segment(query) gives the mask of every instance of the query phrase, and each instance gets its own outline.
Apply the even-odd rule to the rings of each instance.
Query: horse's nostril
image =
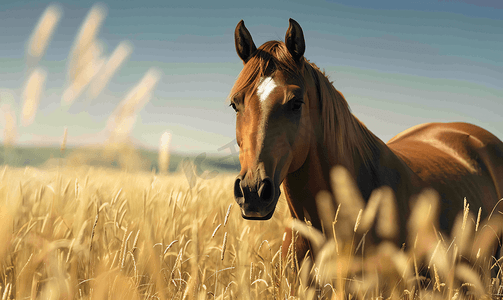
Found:
[[[243,197],[243,194],[241,186],[241,180],[242,179],[238,178],[235,180],[234,189],[234,194],[235,198],[239,198]]]
[[[258,194],[261,200],[266,201],[271,201],[274,195],[274,190],[272,181],[268,178],[265,178],[262,182],[262,183],[258,191]]]

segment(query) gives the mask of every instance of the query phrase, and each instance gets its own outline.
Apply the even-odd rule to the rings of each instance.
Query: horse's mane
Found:
[[[324,72],[320,71],[318,67],[304,58],[304,70],[300,69],[283,42],[279,41],[269,41],[260,46],[256,52],[244,66],[229,94],[229,98],[257,87],[261,78],[269,76],[278,70],[287,74],[291,77],[300,78],[305,75],[309,74],[315,81],[319,99],[320,115],[323,130],[324,140],[331,165],[341,164],[341,158],[356,154],[361,157],[366,164],[371,161],[377,138],[351,113],[348,104],[342,94],[336,90]],[[306,74],[302,74],[303,70]]]
[[[341,159],[350,155],[357,155],[362,158],[364,163],[368,165],[372,160],[376,146],[377,137],[361,122],[351,113],[349,106],[343,95],[334,87],[328,76],[313,63],[306,60],[306,71],[310,72],[316,84],[319,99],[320,109],[320,113],[324,137],[324,142],[327,148],[329,159],[332,164],[341,164]]]

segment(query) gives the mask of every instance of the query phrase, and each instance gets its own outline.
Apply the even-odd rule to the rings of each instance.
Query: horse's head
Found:
[[[244,66],[230,94],[231,106],[236,110],[236,134],[240,152],[241,171],[235,182],[234,189],[235,199],[241,208],[242,216],[247,219],[267,220],[272,217],[280,194],[280,185],[288,174],[300,168],[308,155],[315,122],[311,122],[311,115],[317,108],[316,99],[316,89],[305,67],[307,63],[303,56],[305,45],[302,29],[296,21],[290,19],[290,24],[286,33],[285,42],[271,41],[265,43],[257,49],[243,21],[238,22],[235,32],[235,44],[238,55],[243,60]]]

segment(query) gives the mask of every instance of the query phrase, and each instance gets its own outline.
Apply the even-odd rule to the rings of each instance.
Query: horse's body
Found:
[[[463,210],[463,199],[466,198],[471,207],[482,207],[482,218],[486,217],[503,196],[503,143],[491,133],[474,125],[463,123],[433,123],[416,126],[401,133],[385,144],[367,129],[350,111],[346,101],[316,66],[303,58],[305,46],[302,29],[292,19],[284,42],[270,41],[257,49],[242,20],[236,28],[235,37],[237,51],[245,66],[231,92],[231,105],[237,111],[236,132],[240,153],[241,171],[235,183],[234,192],[244,218],[251,219],[269,219],[273,214],[280,192],[279,187],[282,183],[292,216],[301,220],[308,219],[318,230],[322,227],[316,206],[315,197],[321,190],[333,191],[330,182],[330,170],[337,165],[343,165],[354,179],[364,199],[368,200],[372,191],[382,186],[390,186],[395,193],[397,201],[399,233],[395,241],[400,244],[406,241],[406,222],[410,212],[411,201],[425,187],[432,187],[440,194],[440,229],[449,232],[458,213]],[[300,240],[297,247],[298,255],[303,255],[310,246],[307,242]],[[286,244],[290,243],[291,231],[287,230]]]

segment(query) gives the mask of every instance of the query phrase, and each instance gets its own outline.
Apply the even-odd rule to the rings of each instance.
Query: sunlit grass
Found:
[[[469,216],[469,211],[461,215],[453,232],[457,236],[439,236],[429,218],[436,199],[434,195],[425,193],[415,206],[409,225],[414,246],[404,249],[385,241],[375,244],[364,235],[370,230],[366,205],[357,216],[344,213],[345,204],[332,211],[333,236],[326,236],[300,221],[293,222],[293,228],[313,241],[316,260],[302,260],[294,255],[294,246],[290,245],[285,258],[282,254],[283,229],[291,224],[285,200],[281,198],[273,218],[268,221],[245,221],[234,203],[232,188],[235,174],[221,174],[209,180],[198,178],[196,184],[191,188],[184,173],[164,175],[87,167],[65,167],[42,170],[32,168],[16,169],[5,166],[0,172],[0,237],[3,242],[0,246],[0,292],[5,294],[5,299],[104,299],[303,299],[374,298],[385,297],[415,299],[453,299],[463,297],[486,298],[497,292],[500,284],[489,276],[491,266],[499,271],[499,266],[485,247],[495,240],[474,233],[475,224],[468,226],[463,215]],[[480,228],[501,226],[501,218],[494,225],[483,224]],[[386,190],[373,194],[372,198],[386,196]],[[381,222],[379,210],[375,214],[377,223]],[[320,196],[317,203],[325,200]]]
[[[29,168],[17,169],[6,167],[1,172],[0,201],[2,219],[0,223],[2,242],[0,249],[2,274],[0,281],[3,293],[10,286],[10,293],[18,299],[52,294],[53,299],[74,298],[78,299],[101,298],[111,293],[114,299],[143,299],[147,298],[182,299],[184,295],[207,297],[211,295],[227,297],[241,295],[245,284],[250,293],[257,293],[270,298],[281,291],[275,291],[278,280],[277,264],[281,259],[278,252],[284,227],[285,206],[281,204],[274,218],[266,222],[244,221],[233,204],[232,187],[234,176],[222,175],[210,180],[200,180],[191,190],[183,174],[160,176],[150,173],[136,173],[84,167],[43,170]]]

